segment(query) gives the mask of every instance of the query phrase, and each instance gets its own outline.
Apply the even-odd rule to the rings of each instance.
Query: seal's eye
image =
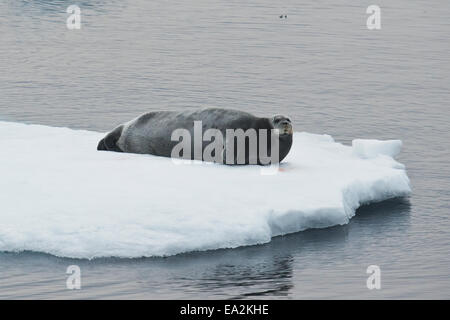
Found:
[[[280,118],[275,118],[274,121],[274,123],[279,123],[280,122]]]

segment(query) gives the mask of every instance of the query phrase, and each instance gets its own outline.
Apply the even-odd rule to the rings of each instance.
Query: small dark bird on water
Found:
[[[287,18],[287,15],[280,15],[279,18],[281,19],[284,18],[282,17]]]

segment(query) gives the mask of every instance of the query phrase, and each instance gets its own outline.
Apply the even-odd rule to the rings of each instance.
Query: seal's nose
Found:
[[[283,130],[282,128],[283,134],[292,134],[292,126],[289,121],[284,121],[280,122],[282,126]]]

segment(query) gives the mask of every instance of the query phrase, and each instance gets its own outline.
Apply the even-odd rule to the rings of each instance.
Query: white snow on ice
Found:
[[[401,140],[388,140],[384,141],[368,139],[356,139],[352,141],[352,145],[354,154],[362,158],[374,158],[380,155],[386,155],[391,157],[395,157],[399,154],[401,150],[402,144]]]
[[[97,142],[105,134],[96,132],[5,122],[0,122],[0,251],[19,251],[28,250],[75,258],[163,256],[196,250],[227,248],[265,243],[275,236],[312,228],[320,228],[347,223],[361,204],[410,194],[410,185],[404,166],[392,158],[400,152],[401,141],[353,140],[353,147],[336,143],[331,136],[295,132],[293,148],[276,175],[261,175],[260,166],[228,166],[217,164],[175,165],[170,159],[155,156],[96,151]]]

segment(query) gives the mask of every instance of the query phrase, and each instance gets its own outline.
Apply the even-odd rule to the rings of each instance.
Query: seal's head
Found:
[[[278,129],[281,136],[286,135],[292,135],[293,133],[293,128],[291,122],[291,121],[288,117],[281,115],[277,115],[272,118],[272,124],[274,128],[274,129]]]

